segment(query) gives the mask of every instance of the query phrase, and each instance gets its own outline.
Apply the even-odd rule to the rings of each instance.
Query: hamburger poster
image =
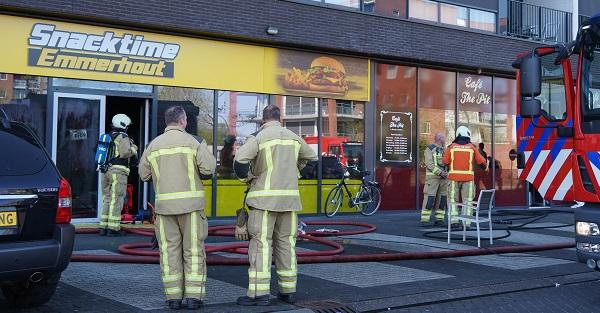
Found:
[[[304,96],[363,101],[369,101],[369,60],[345,57],[278,49],[276,53],[276,69],[274,86],[279,94]]]

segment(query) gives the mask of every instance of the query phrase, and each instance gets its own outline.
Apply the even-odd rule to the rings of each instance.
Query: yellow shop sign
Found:
[[[0,15],[0,37],[5,48],[0,53],[0,72],[46,76],[171,86],[228,90],[273,94],[281,94],[365,101],[369,101],[369,60],[224,42],[93,26],[4,15]]]

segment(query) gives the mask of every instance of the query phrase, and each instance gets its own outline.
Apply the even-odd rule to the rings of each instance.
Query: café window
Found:
[[[436,1],[424,0],[409,0],[409,17],[429,21],[438,22],[438,4]]]
[[[443,3],[439,5],[441,6],[441,14],[441,22],[445,24],[456,25],[456,26],[467,27],[468,21],[468,13],[467,8]]]

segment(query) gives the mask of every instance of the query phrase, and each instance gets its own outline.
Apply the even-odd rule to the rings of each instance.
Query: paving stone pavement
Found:
[[[592,272],[584,265],[576,262],[574,250],[564,249],[542,252],[425,260],[329,264],[299,264],[298,305],[293,306],[274,300],[271,307],[242,308],[233,303],[237,297],[244,294],[247,282],[247,266],[209,266],[206,305],[201,312],[275,312],[308,313],[320,305],[333,302],[354,307],[359,312],[385,312],[389,306],[391,311],[406,312],[600,312],[594,309],[599,304],[591,294],[600,287],[600,273]],[[15,311],[8,308],[4,299],[0,295],[0,312],[36,313],[41,312],[113,312],[117,313],[166,312],[158,265],[72,263],[64,274],[55,297],[46,305],[36,309]],[[477,248],[474,241],[454,241],[449,246],[444,239],[423,238],[423,228],[418,227],[418,212],[381,214],[372,217],[342,216],[337,220],[353,220],[377,224],[377,233],[335,238],[344,244],[346,254],[441,251],[451,249],[461,250]],[[520,230],[505,240],[494,241],[494,246],[559,242],[573,242],[573,232],[567,226],[556,229]],[[115,254],[119,244],[127,242],[148,241],[143,237],[130,236],[110,240],[94,235],[78,235],[76,239],[76,253],[93,254]],[[531,226],[558,226],[572,222],[572,215],[550,217]],[[310,251],[324,249],[321,245],[300,241],[299,250]],[[222,244],[230,242],[231,238],[210,237],[211,244]],[[273,276],[271,290],[273,297],[277,292],[277,279]],[[244,256],[228,253],[219,253],[224,257],[238,258]],[[567,311],[578,303],[580,311]],[[538,310],[544,304],[549,310]],[[494,231],[495,235],[502,235],[502,231]],[[482,242],[483,246],[489,246],[489,242]],[[561,307],[561,302],[571,303]],[[494,305],[484,304],[490,300]],[[558,297],[558,290],[564,294]]]

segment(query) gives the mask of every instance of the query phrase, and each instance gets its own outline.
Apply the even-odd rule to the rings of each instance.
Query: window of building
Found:
[[[287,121],[284,123],[284,127],[292,131],[298,135],[302,137],[313,136],[317,136],[317,134],[316,121]]]
[[[6,98],[6,90],[1,90],[0,88],[0,98]]]
[[[388,16],[400,17],[407,18],[407,0],[363,0],[363,10],[366,12],[370,12]]]
[[[468,25],[468,12],[467,8],[459,6],[442,3],[440,5],[441,19],[441,23],[465,27],[469,26]]]
[[[429,21],[438,22],[438,2],[434,1],[426,0],[409,0],[409,17]]]
[[[492,12],[484,11],[471,8],[469,14],[470,19],[469,24],[470,28],[482,30],[486,31],[495,32],[496,30],[496,14]]]
[[[311,115],[312,116],[316,115],[316,107],[318,102],[316,98],[305,97],[285,96],[283,100],[285,104],[284,108],[284,112],[287,117],[291,117],[295,116],[300,117],[307,115]]]
[[[8,75],[4,73],[0,73],[0,80],[6,80],[8,79]]]
[[[421,123],[421,134],[427,135],[431,133],[431,123],[430,121],[426,121]]]
[[[322,2],[329,4],[337,5],[352,8],[359,9],[360,7],[360,1],[358,0],[325,0]]]

